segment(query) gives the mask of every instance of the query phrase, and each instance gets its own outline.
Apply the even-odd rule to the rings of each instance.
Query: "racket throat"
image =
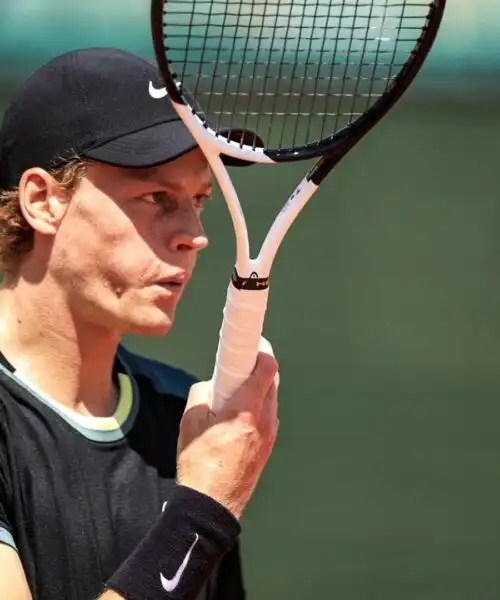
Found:
[[[339,163],[343,156],[344,155],[334,154],[325,155],[317,162],[309,172],[306,177],[307,181],[311,181],[313,183],[318,187],[335,166]]]

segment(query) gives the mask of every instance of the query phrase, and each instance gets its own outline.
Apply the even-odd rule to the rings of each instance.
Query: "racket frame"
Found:
[[[188,107],[206,131],[208,136],[214,136],[222,152],[230,156],[251,162],[269,164],[283,162],[293,162],[322,157],[321,164],[313,170],[315,179],[319,183],[338,162],[388,113],[404,94],[421,69],[434,43],[442,21],[447,0],[432,0],[426,22],[411,54],[384,94],[379,98],[361,115],[354,121],[334,134],[319,141],[291,148],[269,149],[250,146],[229,140],[224,134],[216,132],[205,118],[199,115],[183,93],[182,82],[177,81],[176,75],[171,72],[167,49],[164,43],[163,23],[164,7],[169,0],[152,0],[151,9],[151,25],[154,51],[169,97],[174,104]]]
[[[425,25],[412,53],[383,95],[362,115],[345,128],[322,140],[293,148],[267,149],[243,144],[227,138],[230,134],[218,133],[204,117],[200,115],[183,92],[182,85],[171,71],[163,34],[165,0],[151,0],[151,25],[155,55],[163,78],[168,98],[204,153],[224,195],[232,220],[235,233],[236,247],[235,269],[228,288],[213,375],[212,410],[217,411],[248,377],[253,370],[259,349],[267,305],[270,270],[282,240],[300,211],[314,194],[323,180],[340,161],[393,107],[412,83],[425,61],[437,36],[445,9],[446,0],[432,0]],[[252,163],[271,164],[300,161],[320,157],[288,198],[275,219],[256,258],[250,258],[248,232],[243,210],[228,172],[222,160],[223,155]]]

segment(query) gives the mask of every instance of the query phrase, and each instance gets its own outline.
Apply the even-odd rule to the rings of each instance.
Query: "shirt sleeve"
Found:
[[[244,586],[240,546],[238,542],[232,550],[225,555],[220,564],[216,582],[216,588],[214,596],[214,600],[245,600],[246,596],[246,592]]]
[[[5,439],[3,424],[3,417],[0,406],[0,544],[6,544],[16,549],[16,545],[13,536],[11,524],[8,515],[8,482],[6,474],[8,470],[6,467],[6,460]]]
[[[11,547],[17,551],[17,548],[13,537],[10,530],[10,526],[4,521],[0,519],[0,544],[5,544]],[[1,514],[1,509],[0,512]]]

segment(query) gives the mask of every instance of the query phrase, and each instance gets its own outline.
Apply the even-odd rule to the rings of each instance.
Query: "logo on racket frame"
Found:
[[[263,278],[259,278],[257,272],[252,272],[248,278],[240,277],[236,269],[234,269],[231,280],[234,287],[240,290],[263,290],[269,288],[269,277]]]

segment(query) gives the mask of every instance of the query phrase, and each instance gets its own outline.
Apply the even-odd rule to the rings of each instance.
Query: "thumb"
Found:
[[[259,343],[258,353],[255,366],[251,374],[240,386],[226,402],[222,409],[229,405],[231,411],[244,409],[248,403],[254,403],[254,396],[263,399],[273,381],[277,384],[279,380],[278,369],[278,365],[274,356],[274,352],[271,343],[263,337],[261,337]],[[212,378],[210,381],[198,383],[192,386],[188,403],[195,405],[201,403],[212,406],[213,401],[214,382]],[[254,394],[248,394],[248,388],[253,390]]]
[[[259,346],[259,350],[256,363],[253,372],[235,393],[228,403],[232,410],[245,411],[249,410],[253,412],[259,411],[278,371],[278,364],[274,356],[271,344],[266,339],[262,338]]]
[[[265,338],[261,337],[259,345],[259,352],[263,353],[275,358],[274,350],[270,342]],[[279,370],[276,371],[274,378],[275,384],[278,388],[280,379]]]
[[[254,366],[253,376],[258,372],[260,378],[264,378],[264,385],[270,386],[273,380],[277,383],[279,380],[279,367],[275,357],[273,348],[270,342],[262,336],[259,343],[259,351],[255,367]]]

